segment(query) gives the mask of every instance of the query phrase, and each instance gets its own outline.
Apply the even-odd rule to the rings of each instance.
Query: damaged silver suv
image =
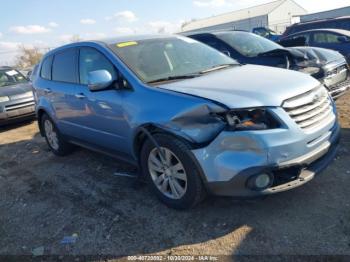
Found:
[[[243,65],[206,45],[182,36],[134,36],[103,41],[93,41],[71,44],[52,51],[45,56],[33,81],[37,103],[36,109],[41,133],[54,153],[61,156],[70,153],[74,144],[121,158],[141,167],[142,172],[161,201],[171,207],[180,209],[191,208],[200,202],[207,193],[229,196],[250,197],[280,192],[300,186],[308,182],[328,165],[334,157],[339,137],[339,128],[334,104],[323,85],[308,75],[288,70],[252,65]]]

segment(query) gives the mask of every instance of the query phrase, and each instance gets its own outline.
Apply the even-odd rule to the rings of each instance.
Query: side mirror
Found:
[[[346,43],[350,42],[350,39],[345,36],[340,36],[336,39],[341,43]]]
[[[91,92],[92,91],[98,91],[103,90],[109,87],[116,79],[112,77],[111,73],[106,70],[96,70],[98,71],[93,71],[88,74],[88,86]]]

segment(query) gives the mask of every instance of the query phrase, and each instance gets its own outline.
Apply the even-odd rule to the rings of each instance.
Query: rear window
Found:
[[[75,48],[71,48],[73,49],[68,49],[64,51],[56,53],[53,60],[52,73],[52,80],[55,81],[70,83],[77,83],[77,52]]]
[[[41,71],[41,76],[42,78],[47,80],[51,80],[51,76],[52,62],[53,57],[51,56],[48,57],[43,61]]]

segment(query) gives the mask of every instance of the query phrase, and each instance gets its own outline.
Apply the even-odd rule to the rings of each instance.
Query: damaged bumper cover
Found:
[[[219,135],[210,145],[205,148],[192,150],[203,171],[207,188],[212,193],[216,195],[242,197],[252,197],[277,193],[295,188],[304,184],[310,181],[320,172],[328,166],[335,156],[340,135],[340,127],[336,122],[332,121],[310,136],[305,137],[302,130],[298,130],[297,127],[258,131],[236,132],[229,132],[223,131]],[[269,174],[273,179],[269,187],[259,190],[249,187],[249,180],[261,174]]]

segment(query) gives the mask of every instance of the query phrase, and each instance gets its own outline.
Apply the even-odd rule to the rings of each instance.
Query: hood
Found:
[[[20,83],[22,84],[17,84],[9,86],[4,86],[0,87],[0,96],[8,96],[10,97],[16,95],[22,94],[32,90],[31,84],[27,83]]]
[[[290,48],[285,48],[294,56],[300,57],[302,56],[311,64],[317,64],[323,66],[328,64],[345,58],[344,57],[343,55],[336,51],[322,48],[312,47],[292,47]]]
[[[245,65],[219,71],[213,72],[203,76],[191,79],[164,84],[157,87],[165,89],[196,96],[216,101],[225,105],[230,108],[244,108],[266,106],[281,106],[283,101],[306,92],[320,85],[318,81],[308,75],[293,71],[270,67],[251,65]]]

